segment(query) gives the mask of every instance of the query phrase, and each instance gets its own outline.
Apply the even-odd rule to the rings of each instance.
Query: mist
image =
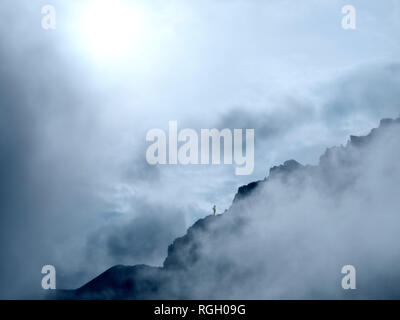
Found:
[[[143,35],[137,36],[131,53],[117,52],[115,56],[104,55],[109,43],[93,49],[91,38],[100,34],[89,34],[94,1],[3,0],[0,6],[0,179],[0,299],[40,297],[43,292],[41,285],[41,266],[52,264],[57,269],[57,287],[69,289],[78,287],[108,268],[116,264],[161,266],[168,253],[168,245],[198,220],[210,214],[215,204],[219,214],[229,208],[239,186],[265,177],[269,168],[293,158],[304,164],[316,165],[325,148],[344,143],[350,134],[364,135],[383,118],[399,116],[399,5],[397,1],[387,1],[384,7],[376,1],[356,1],[359,29],[354,32],[344,31],[340,26],[342,1],[317,2],[312,0],[298,2],[280,1],[146,1],[126,0],[141,15]],[[329,251],[339,250],[338,258],[325,280],[337,276],[337,266],[348,262],[345,250],[362,259],[357,253],[360,239],[346,245],[339,239],[328,241],[328,234],[342,234],[350,242],[350,232],[345,232],[346,227],[356,229],[355,236],[367,238],[367,228],[378,235],[364,241],[373,247],[374,238],[387,246],[387,260],[396,244],[389,242],[391,231],[389,224],[380,231],[373,231],[373,225],[380,226],[374,207],[387,208],[388,220],[395,208],[386,186],[395,183],[396,171],[390,177],[374,175],[374,162],[389,166],[388,148],[379,157],[376,151],[365,159],[363,178],[370,184],[358,182],[359,188],[376,188],[376,198],[371,206],[364,206],[358,189],[351,189],[335,203],[322,210],[328,197],[311,182],[297,199],[285,198],[282,184],[267,188],[266,193],[283,202],[274,206],[261,195],[252,203],[231,208],[233,214],[246,216],[249,224],[247,237],[228,241],[226,254],[239,247],[238,263],[250,253],[245,250],[271,238],[277,248],[290,248],[289,241],[294,238],[296,245],[321,237],[318,253],[327,258]],[[254,171],[248,176],[235,176],[235,166],[150,166],[146,160],[146,132],[155,128],[166,130],[170,120],[176,120],[182,128],[255,129]],[[261,254],[259,269],[272,268],[276,283],[270,290],[250,290],[250,284],[260,279],[255,276],[243,290],[243,296],[285,296],[284,279],[279,270],[289,253],[279,256],[270,248],[278,262],[269,267]],[[43,30],[41,6],[52,4],[58,13],[56,30]],[[314,274],[321,268],[315,268],[298,258],[305,274]],[[364,209],[371,218],[352,224]],[[222,248],[215,246],[212,250],[208,256],[223,256]],[[296,217],[310,219],[310,225],[295,223]],[[286,204],[290,200],[299,212],[294,215]],[[354,214],[344,214],[354,204]],[[343,184],[331,183],[340,190]],[[235,289],[231,296],[239,296]]]

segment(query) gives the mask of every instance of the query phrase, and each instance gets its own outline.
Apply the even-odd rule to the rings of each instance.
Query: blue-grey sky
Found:
[[[238,186],[265,177],[270,167],[291,158],[314,165],[327,146],[344,144],[350,134],[366,134],[381,118],[399,116],[400,48],[400,2],[369,0],[291,0],[121,1],[4,0],[0,6],[0,59],[1,81],[0,92],[1,252],[0,297],[21,296],[40,287],[42,265],[53,264],[57,267],[60,286],[77,286],[111,265],[144,263],[159,265],[165,257],[168,244],[198,218],[211,213],[213,203],[220,212],[229,206]],[[255,128],[255,170],[251,176],[235,176],[233,166],[148,166],[145,157],[147,131],[154,128],[167,129],[169,120],[177,120],[179,128]],[[343,6],[349,4],[356,8],[357,30],[343,30],[341,23]],[[41,8],[49,3],[56,9],[56,30],[43,30]]]

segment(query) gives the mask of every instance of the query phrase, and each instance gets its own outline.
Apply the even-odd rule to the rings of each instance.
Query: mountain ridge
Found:
[[[280,181],[283,185],[294,184],[299,190],[304,183],[315,176],[322,177],[317,179],[316,184],[320,183],[326,190],[337,189],[343,193],[346,188],[350,188],[355,178],[353,171],[349,174],[346,168],[354,166],[362,156],[363,148],[367,148],[376,137],[393,127],[400,128],[400,118],[396,119],[382,119],[378,128],[373,129],[366,136],[356,136],[352,135],[345,146],[327,148],[321,156],[317,166],[303,165],[294,160],[285,161],[282,165],[272,167],[265,178],[239,187],[233,199],[231,207],[222,214],[214,216],[210,215],[196,221],[182,237],[177,238],[168,247],[168,253],[162,267],[153,267],[145,265],[127,266],[119,265],[112,267],[76,290],[56,290],[48,295],[48,299],[177,299],[198,298],[199,296],[193,293],[192,276],[203,270],[209,271],[202,274],[202,280],[211,294],[206,298],[213,298],[212,291],[213,285],[212,280],[215,274],[221,283],[229,282],[233,279],[241,279],[243,271],[236,267],[234,261],[228,256],[215,260],[212,254],[205,250],[204,243],[218,246],[221,243],[228,243],[231,237],[240,238],[245,229],[247,218],[239,214],[241,206],[245,206],[246,199],[255,195],[271,181]],[[330,173],[333,164],[343,166],[343,171],[340,175]],[[356,157],[351,155],[350,149],[357,149]],[[230,279],[218,276],[229,274]]]

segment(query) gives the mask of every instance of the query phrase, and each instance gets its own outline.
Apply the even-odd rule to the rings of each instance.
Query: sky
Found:
[[[304,164],[316,164],[325,148],[346,143],[350,134],[367,134],[382,118],[399,116],[400,48],[400,1],[345,0],[315,1],[242,0],[196,1],[72,1],[4,0],[0,6],[0,158],[1,298],[28,297],[41,290],[41,266],[48,264],[56,266],[58,288],[75,288],[115,264],[140,264],[161,265],[170,242],[185,231],[197,219],[212,213],[213,204],[219,213],[228,208],[239,186],[265,177],[270,167],[292,158]],[[170,120],[177,120],[179,128],[255,128],[255,168],[251,176],[235,176],[234,165],[211,166],[149,166],[146,161],[146,132],[154,128],[167,129]],[[350,4],[356,8],[357,26],[356,30],[343,30],[341,23],[343,6]],[[56,8],[56,30],[42,29],[42,7],[49,4]]]

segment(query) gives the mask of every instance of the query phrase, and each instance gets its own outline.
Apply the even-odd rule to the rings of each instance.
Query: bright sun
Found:
[[[114,60],[126,57],[131,55],[136,51],[143,41],[145,29],[145,21],[144,12],[138,7],[130,4],[124,0],[91,0],[83,6],[79,31],[80,35],[85,47],[90,51],[90,55],[101,60]]]

